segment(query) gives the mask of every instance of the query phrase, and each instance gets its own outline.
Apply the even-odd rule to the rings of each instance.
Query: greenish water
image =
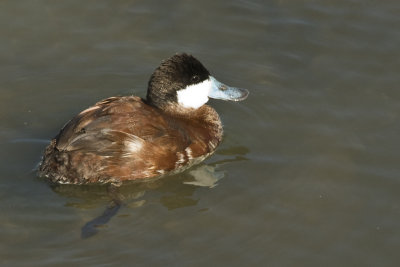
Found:
[[[400,93],[399,89],[400,5],[398,1],[174,1],[20,1],[0,2],[0,266],[127,266],[330,266],[397,266],[400,261],[398,250],[400,246],[400,140]],[[109,201],[105,188],[94,186],[65,186],[53,188],[36,176],[34,171],[48,142],[72,116],[101,99],[115,95],[145,95],[148,78],[159,62],[177,52],[193,53],[221,82],[251,90],[249,98],[242,103],[209,102],[220,114],[225,126],[225,138],[217,153],[205,162],[181,174],[152,182],[126,185],[121,189],[126,203],[98,234],[85,240],[80,238],[81,227],[103,212]]]

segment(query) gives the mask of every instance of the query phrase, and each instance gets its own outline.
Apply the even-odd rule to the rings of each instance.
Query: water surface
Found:
[[[0,264],[6,266],[69,266],[73,265],[202,266],[209,264],[218,266],[397,266],[399,262],[400,232],[400,191],[399,92],[400,3],[396,1],[221,1],[32,1],[23,0],[0,2],[0,172]],[[109,201],[105,188],[100,186],[64,186],[53,188],[36,176],[34,170],[47,143],[72,116],[103,98],[115,95],[145,95],[148,78],[159,62],[177,52],[188,52],[199,58],[215,77],[226,84],[250,89],[251,95],[242,103],[209,102],[220,114],[225,127],[225,140],[212,158],[182,174],[148,183],[126,185],[121,189],[126,203],[97,235],[84,240],[80,238],[81,226],[103,212]]]

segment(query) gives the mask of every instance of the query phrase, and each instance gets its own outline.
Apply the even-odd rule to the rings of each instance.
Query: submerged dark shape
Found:
[[[105,210],[102,215],[99,216],[86,223],[81,230],[81,238],[86,239],[93,236],[97,234],[99,230],[99,227],[106,225],[110,221],[113,216],[117,214],[118,210],[121,208],[124,197],[119,193],[119,187],[111,184],[107,188],[108,195],[111,199],[109,206]]]
[[[81,237],[82,239],[86,239],[93,236],[97,234],[99,230],[97,229],[101,226],[106,225],[113,216],[116,215],[121,206],[120,204],[116,204],[112,202],[109,207],[106,208],[102,215],[88,222],[82,227],[81,232]]]
[[[54,183],[69,184],[109,183],[117,185],[124,181],[157,177],[162,175],[179,172],[203,160],[212,154],[222,139],[223,130],[219,116],[214,109],[205,104],[210,97],[226,100],[238,101],[246,98],[248,94],[247,90],[227,86],[217,81],[197,59],[187,54],[177,54],[162,62],[150,78],[146,101],[136,96],[111,97],[101,101],[80,113],[67,123],[46,149],[39,170],[39,174]]]

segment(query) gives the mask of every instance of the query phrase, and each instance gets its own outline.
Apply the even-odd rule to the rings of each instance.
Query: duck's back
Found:
[[[75,184],[120,182],[126,180],[154,177],[170,172],[185,166],[198,158],[206,156],[213,152],[215,148],[221,140],[222,130],[218,116],[212,108],[205,106],[203,112],[206,116],[199,116],[191,119],[179,118],[167,115],[158,109],[146,104],[138,97],[114,97],[106,99],[83,111],[67,123],[46,149],[39,171],[41,175],[47,177],[52,181],[58,183],[71,183]]]

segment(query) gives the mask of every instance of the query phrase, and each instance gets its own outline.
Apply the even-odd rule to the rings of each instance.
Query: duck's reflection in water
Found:
[[[225,175],[222,165],[233,162],[247,160],[244,155],[248,152],[247,148],[241,147],[234,147],[220,151],[212,158],[216,161],[206,164],[202,163],[182,173],[154,180],[143,181],[124,183],[123,186],[118,187],[103,185],[55,185],[51,188],[59,194],[67,198],[66,206],[73,207],[80,209],[91,209],[106,205],[108,206],[101,215],[85,223],[81,231],[81,238],[87,238],[96,234],[101,228],[105,227],[111,218],[115,215],[121,207],[126,208],[137,208],[145,205],[147,201],[155,202],[152,197],[146,198],[146,193],[155,193],[159,199],[155,201],[160,203],[169,210],[185,207],[198,205],[199,200],[193,197],[194,192],[200,187],[214,188]]]

